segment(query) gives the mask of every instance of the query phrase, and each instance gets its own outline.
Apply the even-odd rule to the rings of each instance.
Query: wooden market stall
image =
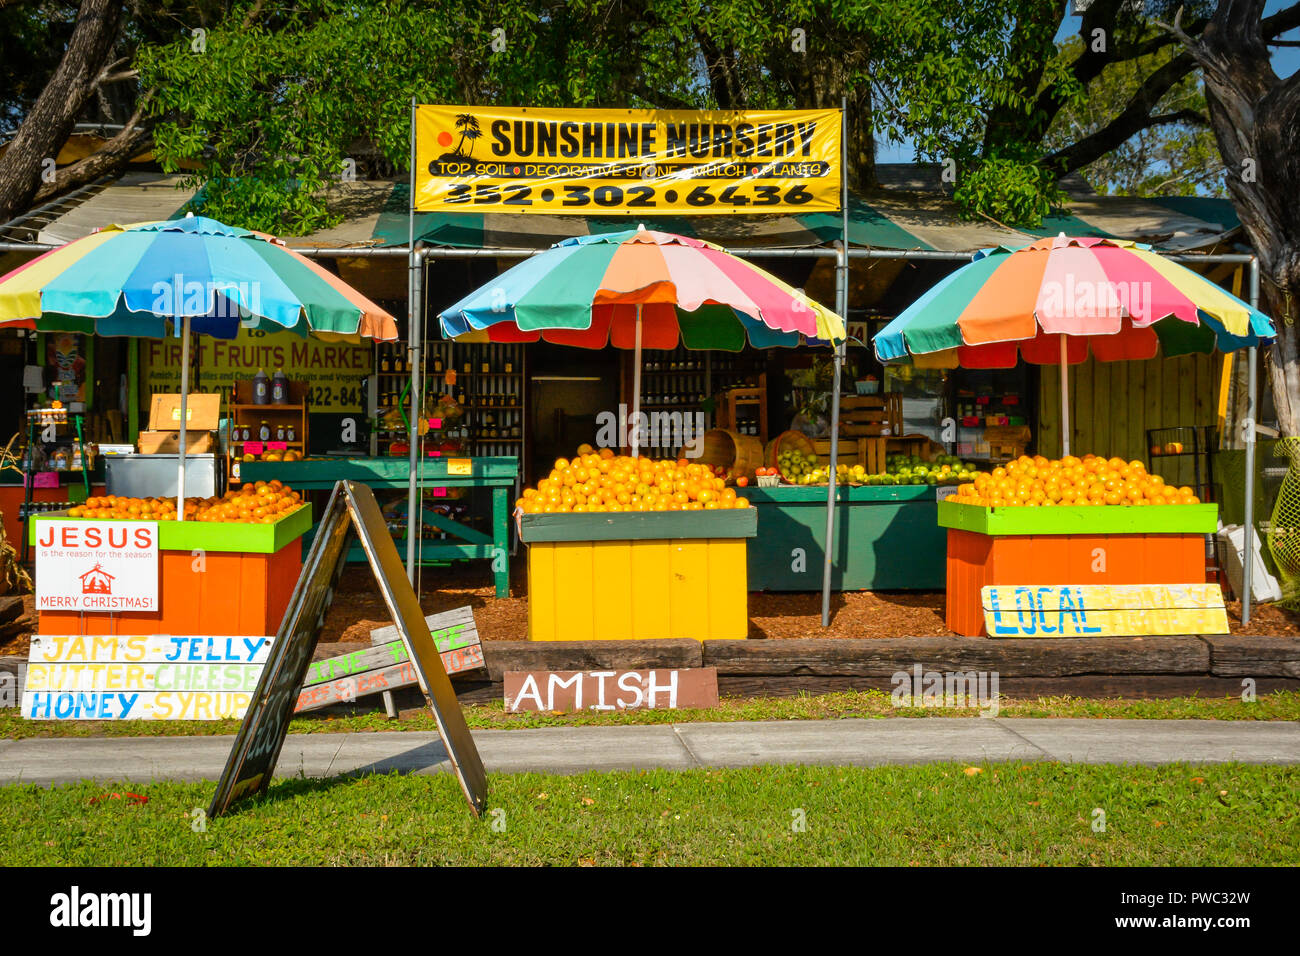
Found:
[[[423,563],[466,559],[491,560],[496,597],[509,596],[509,564],[503,559],[510,549],[509,497],[518,479],[519,463],[516,457],[461,458],[438,456],[423,459],[417,480],[434,501],[467,489],[489,489],[492,501],[490,531],[481,530],[442,515],[426,503],[422,516],[422,527],[447,536],[447,540],[419,542],[419,558]],[[243,481],[278,480],[303,491],[332,489],[339,480],[355,480],[374,489],[406,490],[412,473],[407,457],[314,458],[291,462],[251,462],[243,464]],[[410,526],[404,519],[401,526]]]
[[[945,535],[937,520],[937,492],[935,486],[863,486],[839,485],[836,490],[835,550],[832,562],[832,587],[837,590],[922,590],[943,588]],[[750,590],[791,591],[816,591],[821,585],[825,547],[826,487],[821,485],[744,488],[744,494],[754,507],[761,532],[761,546],[749,549],[748,578]]]

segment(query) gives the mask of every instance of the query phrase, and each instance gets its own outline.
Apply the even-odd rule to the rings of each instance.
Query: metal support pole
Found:
[[[409,353],[411,360],[412,413],[409,425],[409,463],[406,565],[408,578],[413,588],[416,583],[417,553],[417,507],[419,503],[418,472],[418,415],[420,403],[418,390],[420,349],[416,342],[420,337],[417,331],[422,329],[420,303],[417,297],[417,289],[422,288],[416,276],[422,265],[421,257],[415,248],[414,211],[417,151],[416,132],[416,100],[413,95],[411,102],[408,223],[408,342],[412,348]]]
[[[1245,448],[1245,482],[1243,584],[1241,599],[1241,621],[1243,625],[1249,624],[1252,595],[1254,553],[1254,509],[1255,469],[1257,370],[1257,349],[1253,346],[1247,349],[1248,374],[1246,414],[1243,424]],[[1258,259],[1252,258],[1250,264],[1250,304],[1253,310],[1258,308],[1259,290],[1259,274]]]
[[[831,446],[828,467],[828,483],[822,597],[822,627],[828,627],[830,623],[830,597],[835,543],[834,539],[840,391],[842,370],[847,344],[848,300],[849,296],[848,249],[849,204],[847,150],[847,96],[841,103],[841,219],[842,231],[837,268],[837,310],[846,324],[845,339],[833,347],[834,357],[831,402]]]

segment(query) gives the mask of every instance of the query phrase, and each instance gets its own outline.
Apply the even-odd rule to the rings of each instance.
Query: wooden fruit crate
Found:
[[[840,438],[837,451],[837,463],[849,466],[862,465],[867,474],[881,474],[885,472],[887,459],[887,438],[883,437]],[[829,439],[817,439],[812,441],[812,450],[824,464],[829,462],[831,444]]]
[[[1026,447],[1032,436],[1031,428],[1025,426],[989,426],[984,429],[984,439],[989,446],[989,457],[995,459],[1007,459],[1016,458],[1024,454]]]
[[[856,437],[868,436],[873,437],[899,435],[902,425],[901,396],[896,393],[887,393],[882,395],[842,396],[840,407],[840,435]]]

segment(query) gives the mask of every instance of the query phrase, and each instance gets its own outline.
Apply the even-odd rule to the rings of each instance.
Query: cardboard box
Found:
[[[175,431],[151,431],[140,431],[138,438],[139,453],[144,454],[176,454],[179,450],[179,433]],[[187,430],[186,441],[186,454],[200,454],[215,452],[215,442],[212,432]]]
[[[148,429],[140,432],[138,442],[139,450],[141,454],[174,453],[179,452],[179,437],[181,397],[179,393],[157,393],[152,396]],[[186,406],[187,433],[186,438],[186,454],[200,454],[216,451],[216,444],[213,432],[218,427],[221,403],[221,394],[195,393],[187,395]]]

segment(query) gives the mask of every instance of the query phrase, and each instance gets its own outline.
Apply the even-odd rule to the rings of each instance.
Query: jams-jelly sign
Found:
[[[59,520],[51,519],[38,522],[36,536],[36,606],[38,611],[118,612],[150,612],[158,610],[158,522]]]

